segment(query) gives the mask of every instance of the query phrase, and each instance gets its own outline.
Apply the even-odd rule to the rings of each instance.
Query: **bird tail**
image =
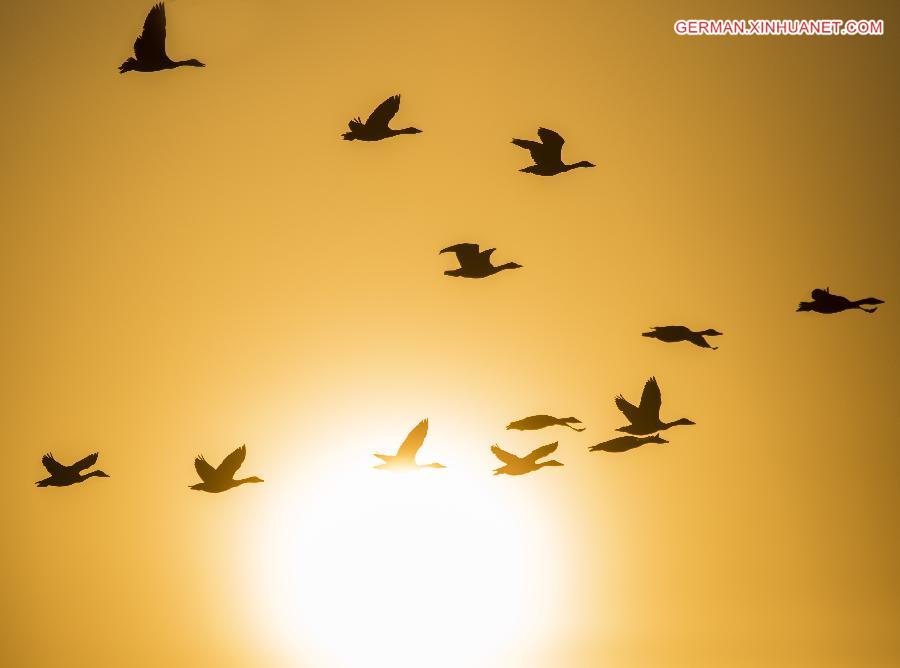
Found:
[[[342,138],[345,140],[351,141],[355,139],[356,138],[352,131],[347,132],[342,134]]]
[[[119,66],[119,72],[123,73],[134,70],[137,63],[136,58],[130,57]]]

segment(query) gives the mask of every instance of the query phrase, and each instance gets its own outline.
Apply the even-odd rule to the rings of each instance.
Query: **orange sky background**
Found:
[[[49,2],[3,4],[2,196],[0,202],[4,464],[2,573],[4,666],[183,666],[340,668],[287,634],[267,582],[304,558],[280,555],[294,512],[330,512],[312,490],[352,490],[341,480],[377,475],[371,452],[391,452],[420,418],[431,420],[422,459],[448,464],[428,477],[483,491],[484,519],[544,539],[505,547],[542,568],[515,585],[547,624],[508,636],[519,668],[880,667],[900,664],[898,384],[898,77],[897,6],[887,2],[764,2],[602,3],[593,1],[408,3],[168,0],[168,52],[174,58],[200,58],[207,68],[118,75],[151,2]],[[884,18],[884,38],[684,38],[672,32],[675,19],[698,18]],[[620,392],[633,401],[650,375],[660,379],[664,418],[691,417],[698,425],[668,431],[670,443],[615,456],[586,451],[624,423],[612,400]],[[267,481],[214,496],[189,491],[196,453],[217,461],[243,442],[249,447],[243,471]],[[508,140],[532,137],[541,124],[567,137],[564,158],[598,165],[549,179],[518,173],[529,157]],[[340,141],[347,122],[396,92],[404,96],[395,126],[415,125],[424,133],[371,144]],[[436,251],[463,240],[480,243],[525,266],[480,282],[444,277],[453,260]],[[558,438],[563,466],[516,479],[492,477],[491,442],[521,452]],[[112,476],[65,489],[34,489],[44,451],[70,462],[99,449],[99,466]],[[795,313],[812,288],[827,286],[852,298],[875,296],[887,301],[875,315]],[[647,327],[667,323],[722,330],[716,352],[641,338]],[[509,563],[448,526],[433,534],[466,551],[471,576],[502,579]],[[505,423],[532,413],[579,416],[588,430],[510,433]],[[491,589],[443,565],[433,575],[478,608]],[[365,550],[342,563],[364,588]],[[473,668],[510,668],[507,664],[472,654]],[[341,494],[351,512],[378,500]],[[467,643],[445,620],[447,645]]]

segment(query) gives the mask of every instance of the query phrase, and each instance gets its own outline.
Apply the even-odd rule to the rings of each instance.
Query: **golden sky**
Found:
[[[478,668],[688,668],[888,666],[900,664],[898,384],[898,77],[897,6],[888,2],[611,2],[168,0],[168,55],[205,61],[207,68],[119,75],[151,1],[4,3],[2,139],[2,349],[5,463],[0,499],[4,517],[2,664],[12,666],[173,666],[355,668],[462,665]],[[884,38],[684,38],[673,33],[675,19],[696,18],[884,18]],[[660,379],[664,418],[690,417],[698,424],[667,431],[668,445],[649,445],[621,456],[587,452],[624,423],[612,400],[620,392],[635,401],[650,375]],[[529,156],[508,141],[532,136],[541,124],[567,137],[564,158],[598,165],[549,179],[520,173]],[[216,496],[193,492],[195,454],[217,461],[243,442],[249,450],[242,472],[267,481]],[[348,120],[398,92],[404,97],[395,124],[425,131],[372,144],[339,140]],[[431,423],[422,458],[449,466],[409,480],[369,469],[425,416]],[[525,266],[479,282],[445,276],[453,261],[436,251],[466,240]],[[35,489],[44,451],[69,463],[97,449],[109,477],[62,489]],[[517,478],[493,477],[492,442],[519,453],[558,438],[563,466]],[[795,313],[796,303],[826,285],[852,298],[878,296],[887,302],[875,315]],[[722,331],[716,352],[641,338],[648,327],[667,323]],[[587,431],[505,432],[506,422],[535,413],[578,416]],[[371,630],[387,633],[426,638],[397,654]]]

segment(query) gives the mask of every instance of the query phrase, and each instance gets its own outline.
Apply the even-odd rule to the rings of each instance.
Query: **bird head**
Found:
[[[108,474],[101,470],[97,470],[93,472],[93,475],[99,477],[110,477]]]
[[[647,443],[654,443],[665,444],[670,442],[662,438],[658,433],[647,438]]]
[[[256,483],[260,483],[264,482],[264,480],[256,476],[252,476],[245,479],[244,478],[244,482]]]
[[[200,61],[194,58],[183,61],[182,64],[188,66],[201,67],[205,67],[206,65]]]
[[[549,461],[541,462],[540,466],[563,466],[563,464],[557,460],[547,460]]]

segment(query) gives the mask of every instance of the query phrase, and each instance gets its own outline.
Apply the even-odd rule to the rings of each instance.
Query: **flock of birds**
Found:
[[[652,377],[645,383],[639,404],[633,405],[620,394],[615,399],[615,404],[629,423],[615,430],[626,434],[589,447],[593,452],[622,453],[650,443],[668,443],[659,433],[676,426],[696,424],[687,417],[665,422],[660,416],[662,397],[656,378]],[[156,72],[183,66],[205,67],[204,63],[194,59],[174,61],[166,54],[166,19],[164,3],[159,3],[150,10],[140,35],[134,43],[134,55],[121,64],[119,72]],[[513,139],[512,143],[529,151],[534,164],[519,171],[544,176],[553,176],[578,168],[595,167],[585,160],[569,165],[562,161],[563,137],[551,130],[541,127],[537,133],[540,141]],[[190,489],[212,493],[219,493],[247,483],[264,482],[260,477],[234,478],[246,458],[246,446],[242,445],[227,456],[216,468],[201,455],[195,458],[194,465],[201,482],[191,485]],[[349,131],[342,135],[344,140],[377,141],[400,135],[421,133],[419,128],[392,129],[389,124],[399,110],[401,96],[395,95],[382,102],[364,122],[358,117],[349,122]],[[476,243],[459,243],[443,249],[439,253],[454,253],[460,267],[443,272],[448,276],[483,279],[503,271],[521,268],[515,261],[494,266],[491,257],[496,249],[481,250]],[[84,473],[96,464],[99,455],[95,452],[70,465],[59,463],[50,452],[42,457],[42,462],[50,476],[35,483],[40,487],[63,487],[83,482],[92,477],[110,477],[100,469]],[[494,470],[495,475],[524,475],[548,466],[563,466],[562,461],[544,459],[557,451],[557,441],[537,448],[522,457],[494,445],[489,449],[502,465]],[[418,464],[416,459],[428,432],[428,419],[417,424],[409,433],[395,454],[374,454],[383,462],[374,468],[397,471],[445,467],[441,463]],[[873,297],[854,300],[835,294],[826,288],[812,290],[811,301],[800,301],[797,310],[829,315],[856,308],[872,314],[883,301]],[[688,342],[701,348],[716,349],[705,338],[723,334],[715,329],[694,330],[682,325],[655,326],[641,335],[667,343]],[[582,422],[574,417],[559,418],[549,415],[533,415],[508,423],[507,430],[532,431],[561,425],[579,433],[585,429],[573,426]]]

